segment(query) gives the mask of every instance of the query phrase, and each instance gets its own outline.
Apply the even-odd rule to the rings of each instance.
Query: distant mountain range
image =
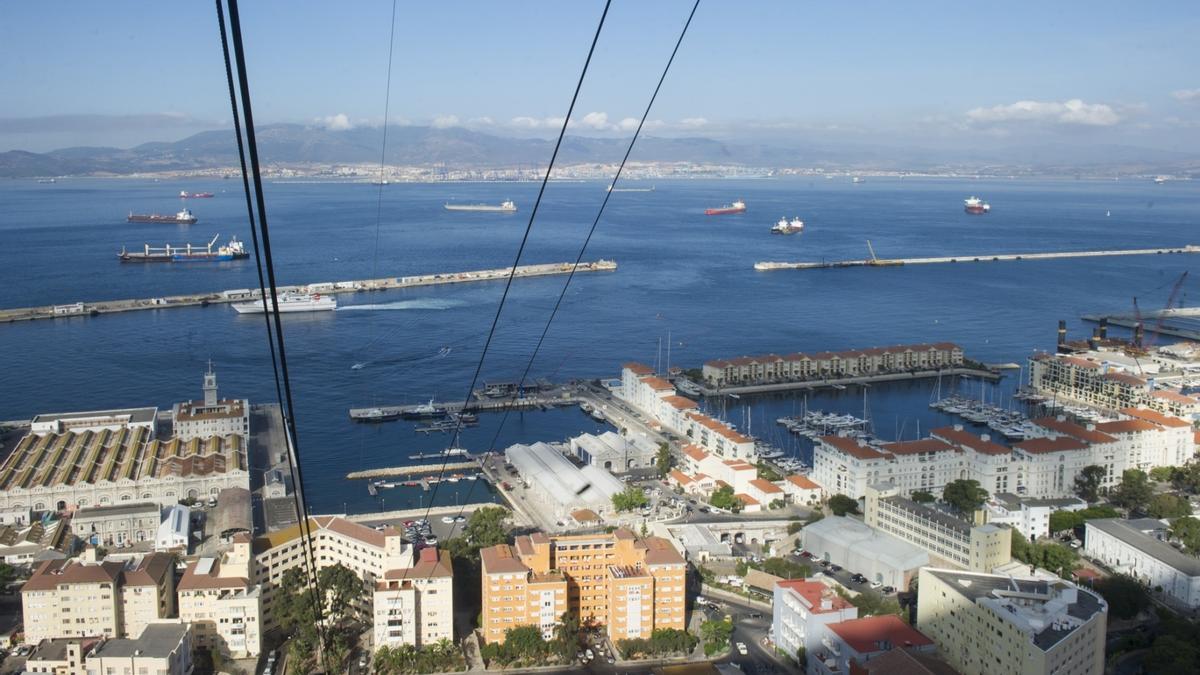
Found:
[[[733,142],[700,137],[641,137],[630,160],[772,167],[825,167],[831,169],[938,171],[942,170],[1002,172],[1020,169],[1046,173],[1099,173],[1108,170],[1124,173],[1200,173],[1200,158],[1193,154],[1119,146],[1056,147],[1044,145],[1022,148],[939,150],[886,147],[865,144]],[[0,154],[0,177],[15,178],[73,175],[111,175],[233,167],[239,162],[230,130],[202,132],[176,142],[151,142],[127,149],[100,147],[76,147],[42,153],[11,150]],[[388,164],[456,168],[502,168],[544,166],[553,151],[553,140],[503,137],[461,128],[395,126],[388,129]],[[338,130],[294,124],[260,125],[257,135],[260,156],[265,164],[277,166],[378,163],[383,129],[368,127]],[[558,159],[560,165],[619,162],[628,139],[567,136]]]

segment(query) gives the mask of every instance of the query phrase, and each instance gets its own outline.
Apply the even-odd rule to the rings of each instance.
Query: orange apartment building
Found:
[[[648,638],[655,628],[685,629],[686,562],[667,540],[655,537],[640,539],[627,529],[621,529],[609,534],[578,535],[554,537],[539,532],[517,538],[512,546],[502,544],[482,550],[482,631],[485,642],[503,642],[507,629],[525,625],[538,626],[549,639],[564,612],[571,611],[584,623],[591,621],[605,626],[611,639]]]

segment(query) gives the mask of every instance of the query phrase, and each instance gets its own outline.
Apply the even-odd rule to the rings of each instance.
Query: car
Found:
[[[454,522],[457,523],[463,523],[467,521],[467,517],[460,515],[454,517]]]
[[[866,578],[862,574],[856,573],[850,576],[851,581],[855,583],[862,583],[866,581]]]
[[[882,593],[886,594],[890,594],[894,593],[896,589],[891,586],[885,586],[880,589]]]
[[[593,649],[589,648],[585,650],[585,655],[587,659],[591,659],[594,658],[594,654]]]
[[[802,550],[799,554],[801,558],[809,559],[813,558],[813,554],[805,550]]]
[[[705,596],[700,595],[695,598],[696,604],[703,605],[707,604],[709,602]]]
[[[828,568],[830,564],[831,563],[827,560],[820,560],[819,563],[822,568]]]
[[[882,587],[882,583],[879,581],[875,580],[870,582],[870,588],[874,589],[878,589]]]
[[[455,520],[453,516],[447,515],[448,516],[443,516],[441,519],[442,522],[447,524],[451,524],[455,522]]]
[[[748,648],[744,642],[737,642],[736,647],[739,654],[744,656],[748,654]]]
[[[759,619],[763,618],[763,614],[758,612],[752,612],[748,614],[747,613],[747,618],[752,619]]]
[[[270,665],[275,663],[278,659],[279,654],[278,650],[271,650],[267,656],[267,664]]]
[[[700,507],[699,511],[702,513],[710,513],[711,509],[708,507]]]
[[[431,546],[435,546],[438,542],[437,537],[433,535],[425,536],[425,543]]]
[[[615,664],[615,660],[616,659],[611,656],[607,657],[606,662],[611,665],[611,664]]]
[[[365,654],[361,655],[358,661],[358,667],[360,670],[364,670],[367,668],[370,659],[369,655],[364,653]]]

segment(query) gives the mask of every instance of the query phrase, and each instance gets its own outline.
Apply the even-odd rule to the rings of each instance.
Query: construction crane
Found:
[[[1152,349],[1170,311],[1173,307],[1188,276],[1189,272],[1185,270],[1179,277],[1173,285],[1166,304],[1163,310],[1157,314],[1157,320],[1151,334],[1146,339],[1146,349]]]
[[[899,260],[879,259],[877,256],[869,239],[866,241],[870,257],[870,259],[866,261],[866,264],[870,266],[889,266],[900,265],[903,263]]]

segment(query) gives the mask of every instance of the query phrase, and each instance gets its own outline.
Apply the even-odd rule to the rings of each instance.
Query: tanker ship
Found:
[[[211,198],[215,195],[210,192],[200,192],[190,193],[186,191],[181,191],[178,197],[182,199],[195,198]]]
[[[155,247],[145,244],[142,252],[128,252],[124,247],[118,255],[121,262],[163,262],[228,261],[247,258],[248,254],[243,243],[234,237],[226,244],[214,249],[219,233],[206,245],[198,245],[186,244],[182,246],[173,246],[168,244],[163,247]]]
[[[189,209],[184,208],[175,215],[151,214],[135,214],[130,212],[127,218],[127,222],[134,223],[178,224],[184,224],[188,225],[195,224],[198,220]]]
[[[746,206],[745,202],[741,200],[737,200],[731,204],[716,208],[709,208],[705,210],[705,215],[722,215],[742,213],[746,211]]]
[[[966,213],[978,215],[990,212],[990,204],[989,204],[974,196],[964,200],[964,208]]]
[[[515,213],[518,209],[512,200],[506,200],[499,205],[485,204],[444,204],[445,210],[458,211],[493,212]]]

